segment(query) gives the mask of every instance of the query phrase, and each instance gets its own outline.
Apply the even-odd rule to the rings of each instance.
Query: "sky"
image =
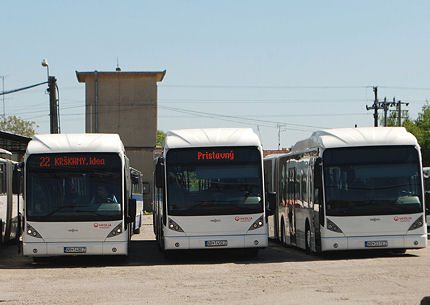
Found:
[[[0,73],[0,91],[7,91],[47,81],[47,69],[40,64],[45,57],[49,64],[49,74],[56,77],[59,91],[61,133],[84,133],[85,85],[77,82],[76,71],[114,71],[118,63],[122,71],[167,71],[164,80],[158,84],[158,129],[165,132],[173,129],[219,127],[251,127],[259,135],[265,149],[287,148],[308,137],[317,129],[373,126],[373,111],[366,111],[366,105],[371,106],[374,98],[373,87],[378,86],[378,99],[400,100],[408,103],[409,116],[414,120],[430,96],[430,1],[333,1],[254,1],[250,0],[220,1],[173,0],[169,1],[82,1],[17,1],[1,0],[0,5],[1,16]],[[17,93],[0,96],[0,111],[7,115],[15,115],[38,124],[37,133],[49,133],[49,98],[45,85]]]

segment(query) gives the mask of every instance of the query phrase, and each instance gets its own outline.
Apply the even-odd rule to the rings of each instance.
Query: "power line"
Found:
[[[287,125],[302,127],[314,128],[318,129],[323,128],[327,128],[325,127],[308,125],[300,124],[296,124],[283,122],[275,121],[264,120],[252,118],[248,118],[236,116],[219,114],[210,113],[192,110],[163,106],[159,106],[160,108],[183,113],[201,115],[207,115],[226,118],[238,119],[248,121],[257,122],[272,124],[276,124]]]
[[[373,86],[315,86],[311,85],[297,86],[271,85],[185,85],[177,84],[179,85],[171,84],[159,84],[158,87],[164,87],[169,88],[167,87],[178,88],[206,88],[229,89],[285,89],[357,89],[370,88]]]
[[[428,87],[409,87],[393,86],[377,86],[380,88],[392,89],[407,90],[430,90],[430,88]]]
[[[237,117],[267,117],[326,117],[347,116],[366,116],[369,114],[365,113],[342,113],[322,114],[296,114],[291,113],[287,114],[277,114],[257,115],[254,114],[250,115],[237,115]],[[161,115],[160,118],[191,118],[194,116],[165,116]]]

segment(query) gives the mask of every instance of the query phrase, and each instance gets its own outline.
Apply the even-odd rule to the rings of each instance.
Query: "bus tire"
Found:
[[[0,219],[0,247],[3,243],[3,226],[2,219]]]
[[[281,235],[280,233],[281,239],[281,245],[284,247],[286,247],[286,243],[285,228],[284,220],[282,218],[281,225]]]
[[[311,233],[310,228],[308,222],[306,222],[305,228],[305,251],[307,255],[311,254]]]
[[[160,231],[159,238],[158,247],[159,245],[159,250],[162,252],[167,252],[165,251],[164,242],[164,236],[162,228]]]

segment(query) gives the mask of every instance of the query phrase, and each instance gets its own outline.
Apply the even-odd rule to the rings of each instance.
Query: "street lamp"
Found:
[[[49,75],[49,66],[47,60],[48,59],[43,59],[41,65],[42,63],[42,66],[47,68],[48,86],[48,90],[50,98],[50,133],[53,134],[59,133],[58,112],[59,106],[58,108],[57,93],[58,88],[57,86],[55,77]]]
[[[43,59],[41,63],[42,66],[47,68],[47,78],[49,81],[49,67],[47,59]]]

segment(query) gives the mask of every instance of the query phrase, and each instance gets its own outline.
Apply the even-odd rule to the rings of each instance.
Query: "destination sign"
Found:
[[[234,151],[232,150],[228,152],[222,152],[216,151],[218,152],[212,151],[208,152],[208,151],[203,152],[199,151],[197,153],[197,159],[200,160],[234,160]]]
[[[185,164],[183,163],[192,164],[233,164],[255,162],[261,162],[261,153],[257,147],[244,147],[237,146],[233,147],[208,147],[177,149],[170,149],[167,154],[167,162],[171,164]]]
[[[72,153],[70,154],[42,154],[32,155],[28,158],[27,163],[27,167],[30,168],[48,169],[55,168],[112,168],[120,166],[121,161],[118,155],[114,154],[104,154],[94,153],[78,154]]]
[[[90,157],[76,157],[64,156],[58,157],[42,156],[39,158],[40,162],[40,167],[49,167],[53,166],[56,167],[79,166],[103,166],[107,163],[104,158]]]

